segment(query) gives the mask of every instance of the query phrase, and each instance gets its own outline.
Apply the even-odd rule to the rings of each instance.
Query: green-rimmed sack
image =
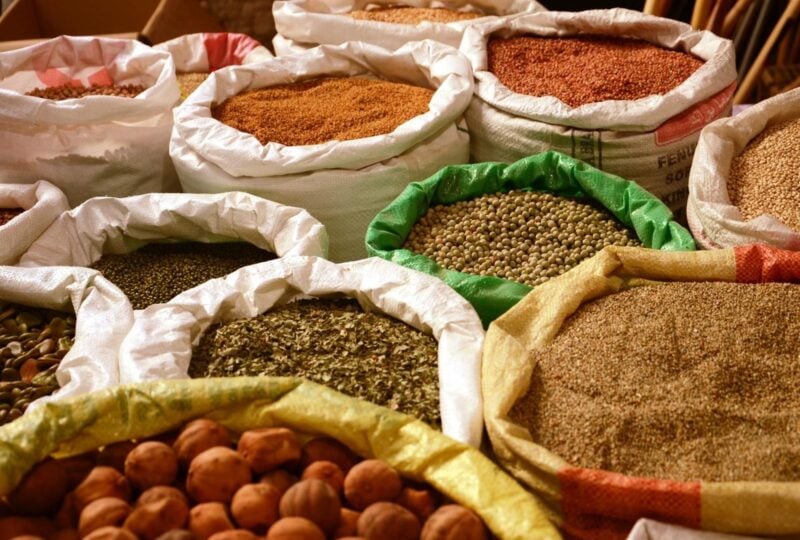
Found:
[[[220,422],[235,432],[261,427],[282,426],[310,435],[326,435],[337,439],[362,456],[382,459],[405,476],[423,480],[455,501],[477,512],[492,532],[500,539],[557,539],[561,536],[544,515],[540,502],[477,450],[440,434],[419,420],[370,403],[351,398],[320,385],[294,378],[247,377],[236,378],[146,382],[107,389],[75,399],[46,404],[17,421],[0,428],[0,496],[8,494],[32,466],[49,455],[64,457],[89,451],[113,442],[147,437],[171,430],[194,418],[207,417]]]
[[[530,190],[548,192],[559,196],[593,199],[601,204],[626,226],[632,228],[645,247],[662,250],[681,251],[695,250],[695,244],[689,232],[675,221],[670,210],[656,197],[635,183],[597,169],[583,162],[557,152],[546,152],[508,164],[494,162],[446,167],[427,180],[410,184],[393,202],[376,216],[367,230],[366,242],[368,253],[439,277],[470,301],[486,326],[513,306],[532,290],[530,286],[497,277],[483,276],[445,269],[429,258],[412,252],[402,247],[414,224],[423,217],[431,206],[467,200],[486,194],[515,190]]]

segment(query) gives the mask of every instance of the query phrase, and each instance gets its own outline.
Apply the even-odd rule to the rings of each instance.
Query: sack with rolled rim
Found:
[[[68,201],[60,190],[47,181],[41,180],[32,184],[0,184],[0,209],[22,208],[24,211],[5,224],[0,226],[0,264],[5,265],[15,264],[19,258],[29,247],[50,225],[58,216],[69,209]]]
[[[688,24],[622,9],[576,12],[544,12],[487,22],[467,29],[459,50],[470,59],[476,78],[475,94],[465,116],[469,127],[472,162],[495,161],[512,162],[535,153],[556,150],[585,161],[600,169],[634,181],[663,200],[674,211],[683,210],[687,200],[689,172],[700,129],[730,110],[737,75],[732,43],[709,32],[694,31]],[[492,36],[507,37],[522,34],[565,37],[583,34],[639,38],[669,49],[687,51],[706,62],[683,83],[667,93],[629,101],[603,101],[572,108],[553,96],[534,97],[512,92],[488,71],[487,42]]]

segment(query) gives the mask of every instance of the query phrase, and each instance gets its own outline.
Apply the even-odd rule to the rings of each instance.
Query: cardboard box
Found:
[[[0,18],[0,51],[19,48],[61,35],[95,35],[139,39],[147,43],[153,44],[189,33],[222,31],[222,27],[202,8],[197,0],[141,0],[129,1],[89,0],[15,0]]]

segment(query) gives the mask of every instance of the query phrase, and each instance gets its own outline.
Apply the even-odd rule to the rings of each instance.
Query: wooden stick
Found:
[[[657,15],[659,0],[646,0],[643,10],[645,14],[653,15]]]
[[[730,37],[734,31],[739,20],[754,0],[737,0],[735,4],[725,16],[719,35],[723,37]]]
[[[784,32],[783,36],[779,42],[777,52],[775,59],[774,65],[778,66],[782,66],[788,63],[790,50],[795,38],[795,36],[797,29],[797,20],[792,20]]]
[[[784,30],[791,21],[797,18],[800,13],[800,0],[790,0],[789,4],[784,11],[780,19],[745,76],[734,97],[734,104],[740,104],[744,102],[752,92],[763,69],[770,53],[777,42],[783,34]]]
[[[696,0],[691,21],[691,26],[697,30],[702,30],[705,26],[708,16],[712,6],[711,4],[712,0]]]
[[[706,30],[717,33],[720,31],[723,23],[725,14],[729,11],[732,6],[734,0],[717,0],[715,3],[705,27]]]
[[[670,9],[672,4],[672,0],[662,0],[660,4],[660,8],[658,11],[657,15],[663,17],[668,17]]]

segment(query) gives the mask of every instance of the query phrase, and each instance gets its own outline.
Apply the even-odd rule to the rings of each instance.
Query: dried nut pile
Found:
[[[53,100],[62,100],[80,98],[90,96],[113,96],[131,98],[135,97],[146,89],[143,85],[122,85],[120,86],[112,85],[110,86],[91,86],[87,87],[65,86],[60,86],[44,88],[38,88],[26,93],[26,95]]]
[[[739,208],[744,218],[749,220],[764,214],[770,214],[792,229],[800,229],[800,185],[798,181],[798,172],[800,168],[800,119],[777,124],[767,129],[749,143],[740,155],[733,159],[728,184],[728,191],[732,204]]]
[[[107,446],[99,452],[61,460],[42,461],[29,472],[5,501],[13,515],[0,518],[0,531],[4,538],[26,535],[42,538],[100,540],[317,540],[353,538],[368,540],[437,540],[445,538],[487,540],[487,531],[479,516],[458,504],[442,504],[443,497],[429,486],[404,480],[392,467],[377,459],[360,460],[350,449],[333,439],[321,437],[311,439],[303,445],[293,430],[277,427],[244,431],[233,449],[231,433],[223,426],[209,419],[198,419],[187,423],[179,433],[139,442],[122,442]]]
[[[206,79],[209,75],[209,73],[199,72],[186,72],[184,73],[177,73],[177,79],[181,93],[181,101],[183,101],[189,97]]]
[[[511,191],[507,193],[490,194],[448,205],[433,205],[423,218],[414,225],[403,247],[432,259],[444,268],[481,275],[495,276],[535,286],[565,272],[608,245],[635,246],[641,245],[634,233],[626,228],[607,212],[584,202],[535,191]]]
[[[0,227],[6,224],[25,211],[23,208],[0,208]]]
[[[608,470],[631,475],[687,481],[799,481],[800,472],[800,285],[776,284],[698,283],[671,283],[640,287],[592,301],[568,318],[555,340],[535,353],[536,362],[529,391],[509,413],[513,421],[530,429],[533,440],[576,466]]]
[[[399,24],[409,24],[414,25],[422,22],[447,23],[474,19],[484,16],[476,12],[464,12],[441,8],[421,8],[402,6],[391,6],[365,10],[357,10],[350,13],[351,18],[357,19]]]
[[[350,395],[409,414],[438,427],[440,423],[438,379],[438,344],[434,338],[395,319],[381,314],[364,312],[356,301],[347,299],[317,299],[300,301],[277,307],[257,317],[229,322],[210,328],[193,352],[188,374],[193,377],[242,376],[292,376],[303,377]]]
[[[685,52],[669,50],[641,40],[590,36],[583,37],[549,38],[528,35],[506,38],[490,38],[488,45],[488,69],[507,87],[514,92],[534,96],[554,96],[571,107],[607,100],[634,100],[657,94],[664,94],[678,86],[703,65],[703,61]]]
[[[403,123],[427,112],[434,91],[424,88],[380,80],[352,77],[348,78],[325,78],[249,91],[230,98],[212,110],[213,117],[223,123],[254,136],[263,144],[274,142],[289,146],[313,145],[335,140],[351,140],[390,133]]]
[[[247,243],[238,242],[222,243],[181,242],[150,244],[128,254],[107,254],[91,265],[126,294],[134,309],[143,309],[150,305],[167,302],[180,293],[213,279],[224,276],[242,267],[274,259],[274,254]]]
[[[0,425],[14,420],[22,415],[32,401],[55,392],[60,387],[55,377],[55,372],[60,362],[72,346],[75,329],[75,319],[73,315],[7,303],[0,302],[0,379]]]

